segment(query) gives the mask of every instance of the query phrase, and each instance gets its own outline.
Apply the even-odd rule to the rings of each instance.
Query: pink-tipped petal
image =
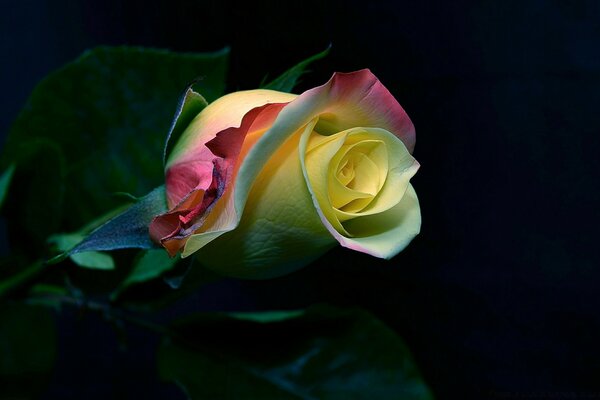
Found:
[[[409,152],[413,153],[415,142],[415,129],[409,117],[399,103],[370,70],[364,69],[350,73],[336,73],[325,85],[309,90],[298,97],[293,103],[295,108],[300,109],[313,117],[319,115],[319,122],[316,128],[318,132],[325,135],[360,126],[382,128],[392,133],[402,140]]]

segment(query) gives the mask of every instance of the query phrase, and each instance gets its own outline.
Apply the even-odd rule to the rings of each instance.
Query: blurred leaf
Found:
[[[107,270],[111,270],[115,268],[115,265],[112,257],[108,254],[93,251],[70,254],[71,260],[76,264],[83,267],[94,269]],[[47,240],[51,243],[54,243],[59,251],[66,252],[74,247],[86,238],[85,236],[79,233],[73,233],[69,234],[61,234],[53,235]]]
[[[34,296],[41,295],[56,295],[63,296],[68,294],[68,290],[63,286],[59,286],[51,284],[42,283],[34,285],[29,291],[29,294]]]
[[[191,399],[218,398],[303,399],[432,399],[432,395],[420,376],[403,341],[390,329],[365,311],[312,307],[305,312],[268,314],[268,318],[258,318],[255,312],[251,318],[221,314],[198,315],[175,324],[173,338],[165,338],[159,350],[158,365],[160,376],[181,386]]]
[[[115,268],[114,262],[111,256],[108,254],[97,252],[84,252],[71,255],[71,259],[78,265],[84,267],[92,269],[107,270],[111,270]]]
[[[14,172],[15,166],[14,164],[11,164],[6,170],[0,177],[0,209],[2,206],[5,198]]]
[[[117,290],[117,293],[134,284],[146,281],[158,277],[167,271],[172,269],[179,260],[179,256],[171,258],[164,249],[154,249],[150,250],[144,251],[135,264],[129,275],[125,279]]]
[[[255,312],[233,313],[229,313],[228,315],[236,319],[245,320],[263,323],[278,322],[299,317],[305,314],[305,310],[287,310],[285,311],[271,311]]]
[[[5,303],[0,305],[0,399],[23,399],[37,397],[44,389],[50,378],[56,356],[56,335],[54,321],[50,311],[44,308],[17,303]]]
[[[328,55],[331,48],[331,44],[323,51],[310,57],[307,59],[299,63],[266,85],[261,85],[263,89],[267,89],[285,92],[291,92],[298,82],[300,77],[306,72],[306,68],[312,63]]]
[[[41,283],[33,286],[28,292],[27,304],[34,305],[39,305],[52,308],[59,312],[62,305],[61,299],[69,294],[67,289],[63,286],[59,286],[52,284]]]
[[[197,86],[205,98],[212,101],[224,92],[228,50],[207,54],[179,54],[161,50],[124,47],[101,47],[86,52],[81,57],[46,77],[33,91],[25,107],[12,126],[1,160],[1,165],[17,164],[18,192],[9,196],[14,199],[6,216],[15,220],[9,227],[24,230],[27,235],[10,235],[21,239],[14,244],[23,245],[28,236],[43,240],[51,233],[74,230],[101,214],[116,207],[119,201],[110,194],[123,191],[138,195],[146,193],[164,181],[162,158],[165,140],[181,91],[192,81],[199,77]],[[50,165],[48,159],[48,154],[55,154]]]

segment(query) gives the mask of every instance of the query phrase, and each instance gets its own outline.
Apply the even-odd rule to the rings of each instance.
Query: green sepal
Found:
[[[269,83],[260,87],[260,88],[286,92],[291,92],[297,84],[301,76],[306,72],[306,68],[312,63],[323,58],[329,54],[331,47],[331,43],[325,50],[312,56],[297,64]]]
[[[167,205],[164,185],[152,191],[126,210],[93,231],[79,243],[68,251],[57,256],[48,261],[51,265],[77,253],[93,251],[105,251],[129,248],[139,248],[148,249],[157,247],[150,239],[148,228],[150,223],[155,216],[167,211]]]
[[[192,88],[196,81],[188,86],[181,97],[172,123],[166,139],[163,154],[163,166],[166,166],[167,157],[173,146],[190,123],[208,104],[206,100],[199,94],[192,90]]]

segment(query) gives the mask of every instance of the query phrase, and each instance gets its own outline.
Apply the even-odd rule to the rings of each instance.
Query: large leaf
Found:
[[[42,392],[49,380],[56,356],[56,334],[53,318],[50,311],[43,307],[26,305],[17,303],[6,303],[0,305],[0,399],[25,399],[34,397]]]
[[[67,169],[63,151],[55,141],[42,137],[32,137],[17,143],[7,144],[3,157],[9,163],[16,166],[10,187],[10,194],[6,197],[2,210],[8,226],[9,243],[14,251],[14,244],[23,252],[32,255],[36,258],[41,254],[30,254],[43,247],[47,236],[57,230],[63,215],[62,207],[66,183],[65,178]]]
[[[6,215],[18,217],[24,216],[35,223],[24,227],[31,236],[74,230],[101,214],[121,204],[111,193],[124,191],[141,196],[163,183],[163,150],[167,133],[181,93],[191,81],[198,80],[196,86],[206,99],[213,100],[224,92],[228,50],[207,54],[178,54],[160,50],[124,47],[101,47],[86,52],[78,59],[46,77],[34,90],[25,107],[13,125],[2,158],[2,165],[16,164],[20,190],[10,194],[15,199]],[[29,178],[42,174],[60,176],[60,168],[37,163],[44,160],[45,154],[38,151],[34,157],[24,157],[35,143],[45,143],[63,157],[64,179],[32,182]],[[48,211],[49,204],[60,209]],[[21,164],[29,164],[22,174]],[[25,208],[32,204],[40,204],[37,208]]]
[[[291,92],[298,82],[300,78],[306,71],[306,69],[311,63],[327,56],[331,47],[330,45],[327,49],[310,57],[294,66],[266,85],[262,85],[262,88],[286,92]]]
[[[199,315],[181,322],[173,327],[175,333],[172,338],[166,338],[160,347],[158,360],[160,376],[181,386],[191,399],[217,398],[222,399],[252,398],[271,399],[431,399],[432,396],[413,363],[406,346],[399,337],[382,323],[366,312],[357,310],[345,311],[315,306],[305,312],[255,314],[245,317],[238,315]]]

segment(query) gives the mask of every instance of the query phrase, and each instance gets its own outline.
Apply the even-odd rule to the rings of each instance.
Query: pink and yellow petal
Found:
[[[356,72],[348,73],[337,73],[324,85],[310,90],[304,93],[294,102],[294,106],[304,110],[308,114],[320,117],[316,128],[317,132],[326,135],[359,126],[381,128],[391,132],[403,141],[408,150],[412,153],[415,143],[415,132],[414,127],[410,119],[398,102],[385,87],[367,68]]]

